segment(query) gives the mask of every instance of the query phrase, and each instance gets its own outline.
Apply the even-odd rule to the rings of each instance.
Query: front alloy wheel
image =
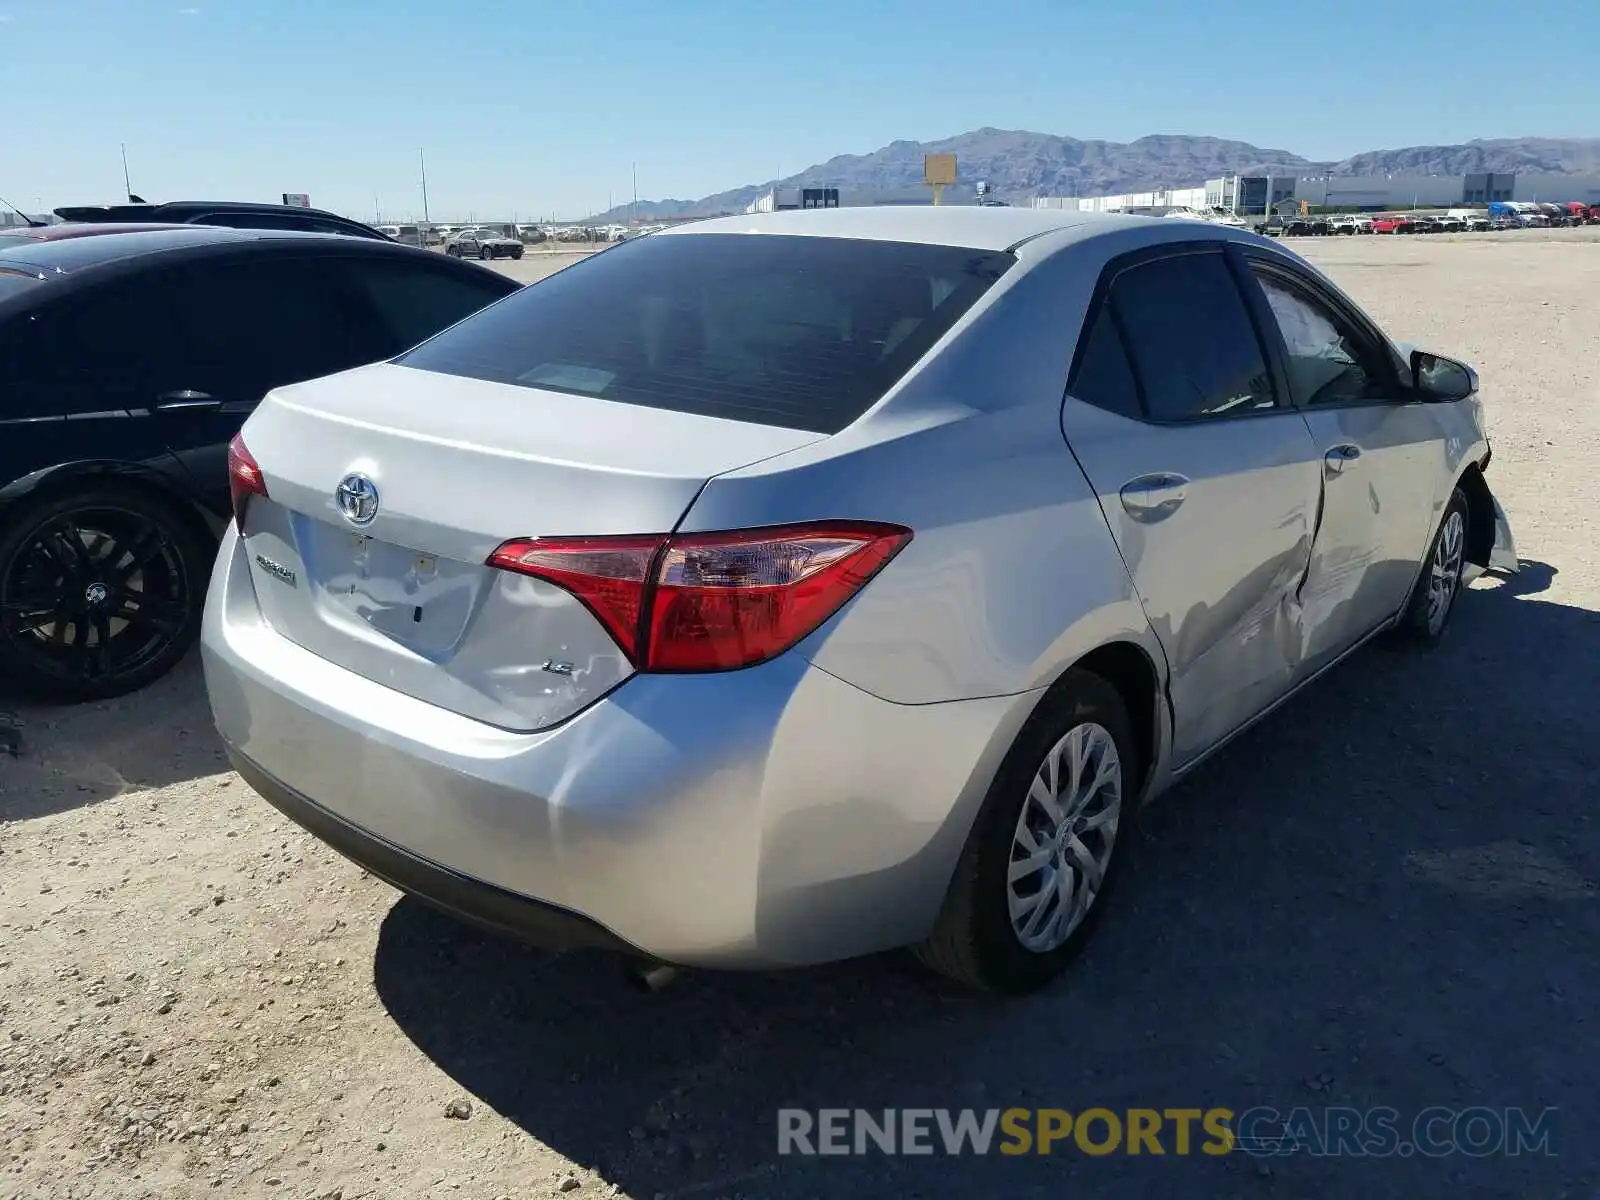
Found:
[[[1429,566],[1427,582],[1426,619],[1428,632],[1435,637],[1442,633],[1462,581],[1465,534],[1465,520],[1461,511],[1453,509],[1446,516]]]
[[[1428,649],[1442,640],[1462,589],[1465,566],[1470,513],[1465,495],[1458,487],[1453,492],[1413,590],[1394,628],[1400,639]]]

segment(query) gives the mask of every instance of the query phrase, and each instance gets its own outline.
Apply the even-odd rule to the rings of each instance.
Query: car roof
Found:
[[[1010,250],[1021,243],[1059,230],[1076,229],[1085,235],[1147,225],[1159,218],[1065,210],[975,206],[887,205],[870,207],[795,210],[707,219],[661,230],[653,236],[675,236],[712,233],[740,233],[811,236],[907,242],[994,251]]]
[[[82,214],[89,220],[134,220],[141,217],[159,219],[164,216],[177,218],[214,212],[255,213],[289,213],[349,220],[326,210],[267,202],[182,200],[165,202],[110,205],[67,206],[55,210],[57,214],[73,220],[73,214]]]
[[[21,238],[42,242],[89,236],[98,236],[135,231],[152,231],[190,228],[190,226],[170,223],[135,223],[121,224],[60,222],[55,224],[36,226],[13,226],[0,228],[0,239]]]
[[[409,249],[389,241],[379,242],[342,235],[286,230],[265,230],[199,225],[181,225],[151,229],[137,229],[124,225],[108,229],[103,236],[42,240],[0,247],[0,263],[51,273],[67,273],[138,256],[211,245],[276,242],[312,244],[336,244],[342,247],[381,245],[403,251]]]

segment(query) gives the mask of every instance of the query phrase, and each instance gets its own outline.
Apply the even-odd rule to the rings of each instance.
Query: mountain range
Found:
[[[1085,196],[1193,186],[1224,174],[1346,175],[1512,173],[1600,174],[1600,138],[1554,138],[1480,139],[1457,145],[1418,146],[1361,153],[1336,162],[1316,161],[1285,151],[1222,138],[1184,135],[1151,135],[1129,143],[1074,138],[1043,133],[983,128],[934,142],[898,141],[866,155],[839,155],[787,178],[743,186],[695,200],[665,199],[617,206],[594,219],[599,222],[736,213],[773,187],[830,186],[849,192],[900,192],[921,187],[924,154],[954,153],[958,162],[958,187],[966,188],[980,180],[988,181],[996,196],[1016,204],[1040,195]]]

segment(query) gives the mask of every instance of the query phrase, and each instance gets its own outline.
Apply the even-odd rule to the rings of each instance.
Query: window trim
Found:
[[[1387,338],[1367,315],[1292,262],[1277,254],[1254,247],[1235,247],[1240,271],[1249,279],[1246,288],[1247,302],[1258,311],[1267,328],[1267,338],[1285,379],[1286,393],[1295,409],[1303,413],[1398,406],[1422,402],[1413,394]],[[1305,403],[1287,387],[1287,347],[1264,290],[1256,276],[1257,268],[1286,282],[1290,288],[1302,290],[1314,301],[1321,304],[1353,329],[1369,360],[1386,365],[1388,377],[1386,385],[1392,394],[1372,399],[1313,405]]]
[[[1120,338],[1133,376],[1141,415],[1134,419],[1091,405],[1107,415],[1153,427],[1179,428],[1272,417],[1297,411],[1289,392],[1283,360],[1265,334],[1257,301],[1266,304],[1258,286],[1252,294],[1241,274],[1242,266],[1230,251],[1233,244],[1221,238],[1160,243],[1119,254],[1104,265],[1092,293],[1078,336],[1063,392],[1063,404],[1072,393],[1087,348],[1088,336],[1102,309],[1108,312]],[[1220,256],[1239,296],[1272,387],[1274,404],[1271,408],[1251,409],[1228,413],[1165,419],[1152,417],[1146,385],[1124,322],[1110,296],[1116,280],[1129,271],[1156,262],[1199,255]],[[1281,339],[1274,325],[1272,333]]]

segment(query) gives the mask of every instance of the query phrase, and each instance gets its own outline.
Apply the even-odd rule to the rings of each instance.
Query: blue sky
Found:
[[[361,217],[419,215],[418,148],[427,150],[430,213],[435,219],[585,213],[630,198],[634,163],[641,197],[694,197],[792,172],[838,153],[867,153],[897,138],[934,139],[985,125],[1127,141],[1148,133],[1204,133],[1331,159],[1370,149],[1498,136],[1600,134],[1600,96],[1592,63],[1600,42],[1600,5],[1561,0],[1532,7],[1478,0],[1302,6],[1205,0],[1075,3],[1070,0],[814,0],[611,2],[554,6],[481,0],[426,4],[410,0],[0,0],[0,195],[26,208],[117,200],[123,186],[118,144],[126,142],[134,190],[150,198],[267,198],[307,191],[313,203]]]

